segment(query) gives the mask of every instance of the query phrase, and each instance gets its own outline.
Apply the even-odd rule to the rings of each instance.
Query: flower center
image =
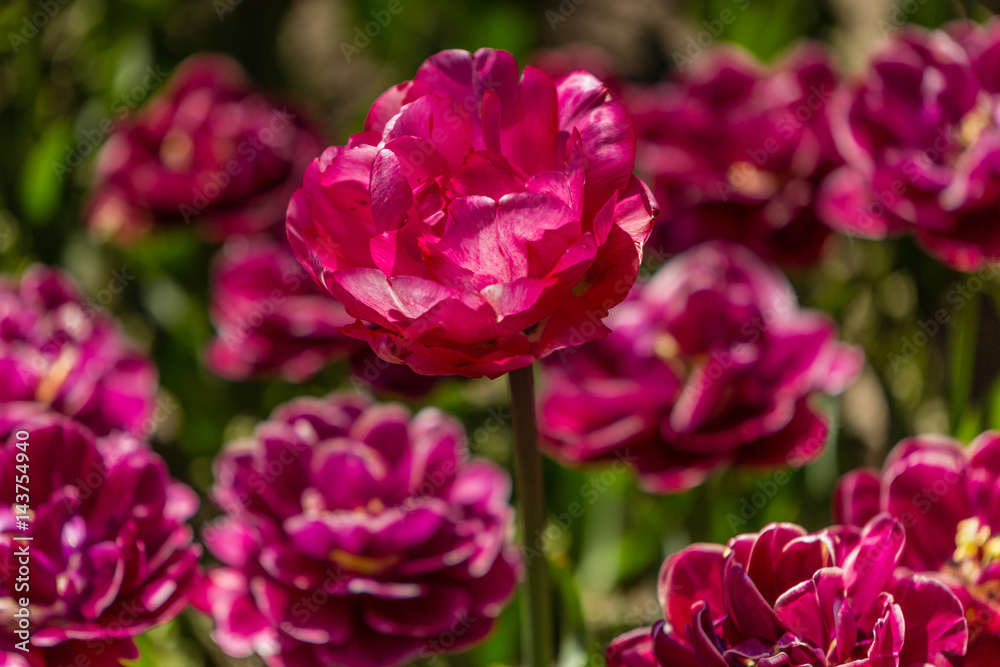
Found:
[[[399,562],[400,558],[396,555],[390,555],[378,558],[358,555],[339,549],[333,549],[328,556],[330,560],[346,570],[367,576],[374,576],[382,573]]]
[[[36,388],[36,400],[43,403],[51,403],[58,395],[63,385],[78,361],[78,357],[76,349],[70,346],[65,346],[58,357],[50,367],[47,374],[41,380]]]
[[[670,363],[676,360],[679,356],[680,350],[677,340],[671,335],[667,333],[662,333],[656,337],[654,344],[654,350],[656,355],[663,361]]]
[[[667,364],[676,375],[681,378],[686,378],[689,374],[691,370],[685,362],[679,345],[676,339],[668,333],[665,332],[660,334],[655,338],[653,350],[657,358]]]
[[[753,163],[746,161],[737,161],[732,164],[727,171],[727,179],[731,187],[741,194],[755,198],[769,198],[780,189],[780,185],[775,175],[759,168]]]
[[[963,577],[972,582],[976,581],[984,569],[1000,558],[1000,536],[994,536],[989,525],[984,524],[976,517],[961,521],[958,525],[956,535],[956,548],[953,554],[953,559]]]
[[[959,125],[958,138],[960,145],[964,150],[978,141],[986,129],[992,125],[992,118],[990,100],[984,96],[979,101],[975,107],[964,115]]]
[[[193,162],[194,152],[194,144],[189,134],[185,131],[175,128],[170,130],[162,140],[160,148],[160,159],[171,170],[177,172],[185,172],[190,170]]]

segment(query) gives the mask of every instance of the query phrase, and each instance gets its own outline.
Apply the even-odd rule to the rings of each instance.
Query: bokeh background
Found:
[[[620,77],[653,82],[719,42],[736,43],[766,62],[803,37],[830,43],[844,72],[852,72],[885,34],[905,22],[934,26],[960,16],[985,17],[987,6],[948,0],[715,0],[679,2],[664,0],[398,0],[402,9],[371,37],[360,34],[389,3],[378,0],[1,0],[0,11],[0,270],[17,273],[35,261],[64,266],[81,281],[94,302],[119,317],[133,338],[154,357],[162,377],[155,444],[176,475],[204,494],[211,483],[211,460],[224,442],[249,433],[275,406],[297,395],[319,395],[350,385],[345,366],[333,366],[306,383],[225,381],[209,373],[201,359],[213,331],[208,317],[210,261],[217,249],[181,225],[124,248],[89,238],[81,221],[97,148],[105,138],[104,121],[145,103],[179,62],[197,51],[223,52],[235,57],[261,86],[302,105],[327,132],[328,144],[341,143],[356,130],[375,95],[411,75],[422,60],[445,47],[509,49],[523,65],[543,50],[583,43],[601,48]],[[837,238],[820,268],[790,276],[804,305],[830,312],[840,324],[842,339],[864,346],[869,365],[848,393],[828,404],[834,423],[832,443],[818,462],[787,476],[725,472],[697,490],[675,497],[651,497],[638,490],[630,474],[619,468],[573,471],[545,462],[550,525],[544,541],[557,581],[563,665],[601,665],[603,648],[617,632],[654,620],[660,613],[654,597],[656,572],[665,555],[696,541],[721,542],[775,520],[796,521],[813,530],[828,525],[831,488],[841,472],[861,464],[877,464],[900,437],[920,432],[951,433],[966,441],[984,428],[1000,428],[998,284],[947,270],[906,240],[879,243]],[[465,421],[473,451],[509,467],[511,451],[504,381],[445,381],[413,405],[436,404]],[[143,666],[243,665],[211,647],[207,620],[192,612],[140,639]],[[517,664],[517,604],[512,604],[492,641],[469,653],[434,660],[455,667]],[[934,312],[945,306],[952,321],[930,332]],[[210,520],[215,511],[206,500],[198,521]],[[959,286],[969,291],[959,302],[946,299]],[[125,275],[125,288],[114,295],[108,286]],[[573,503],[583,505],[583,517],[569,516]],[[730,24],[717,21],[727,10],[736,17]]]

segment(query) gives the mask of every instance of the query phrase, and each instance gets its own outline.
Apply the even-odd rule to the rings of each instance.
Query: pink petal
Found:
[[[381,150],[374,159],[370,176],[371,210],[376,232],[380,233],[397,229],[402,226],[413,203],[413,194],[404,174],[399,160],[393,152],[388,150]]]

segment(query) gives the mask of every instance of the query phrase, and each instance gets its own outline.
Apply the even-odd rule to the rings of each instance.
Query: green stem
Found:
[[[544,551],[543,535],[546,525],[546,514],[541,455],[538,446],[538,437],[535,414],[534,384],[532,367],[508,372],[508,382],[511,410],[519,520],[525,548],[526,577],[522,593],[522,643],[524,651],[524,664],[529,667],[551,667],[553,659],[552,613],[548,566]]]

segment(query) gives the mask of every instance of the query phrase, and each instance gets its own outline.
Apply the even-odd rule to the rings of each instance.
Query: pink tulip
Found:
[[[376,404],[355,394],[334,394],[322,399],[298,399],[280,407],[248,440],[229,444],[217,459],[213,498],[225,513],[206,528],[205,544],[224,565],[211,570],[195,605],[212,616],[216,623],[214,638],[227,653],[243,658],[256,651],[273,667],[314,667],[321,665],[388,667],[472,646],[484,640],[516,586],[521,560],[511,542],[513,513],[509,505],[510,481],[505,472],[487,461],[468,458],[462,424],[432,407],[413,415],[400,404]]]
[[[958,270],[975,271],[1000,258],[1000,177],[995,169],[1000,151],[1000,133],[996,120],[1000,107],[995,96],[1000,88],[1000,21],[983,26],[963,21],[935,31],[910,26],[894,35],[872,59],[868,72],[856,82],[843,88],[831,102],[834,137],[848,164],[829,176],[821,194],[818,211],[832,225],[854,235],[876,238],[912,233],[928,252]]]
[[[307,163],[323,148],[317,131],[295,110],[258,92],[238,64],[224,56],[199,54],[180,64],[162,91],[155,92],[149,104],[123,121],[101,149],[97,160],[95,186],[87,212],[88,226],[97,236],[129,241],[145,235],[152,227],[189,224],[213,240],[235,233],[249,233],[280,225],[291,193],[298,184]]]
[[[343,331],[368,342],[379,356],[428,375],[496,376],[529,365],[552,351],[607,335],[602,321],[610,308],[625,298],[637,275],[644,243],[658,209],[646,186],[632,175],[635,147],[631,123],[623,104],[595,77],[579,70],[557,80],[529,65],[519,77],[516,61],[507,52],[483,49],[476,52],[444,51],[424,62],[414,79],[388,90],[372,105],[363,130],[344,145],[328,148],[309,168],[288,209],[288,233],[294,250],[319,285],[340,301],[357,321]]]
[[[846,474],[838,484],[834,505],[837,520],[853,525],[861,525],[880,512],[888,512],[905,527],[906,547],[902,554],[901,565],[909,570],[932,578],[948,586],[963,604],[970,627],[969,653],[963,658],[952,658],[954,667],[992,667],[1000,663],[1000,602],[996,593],[1000,585],[1000,433],[988,432],[979,436],[969,447],[945,436],[925,435],[902,440],[890,454],[882,470],[862,469]]]
[[[656,493],[675,493],[699,485],[713,471],[724,466],[802,466],[822,453],[829,430],[828,420],[815,408],[812,395],[839,393],[856,377],[863,360],[860,350],[836,342],[836,325],[821,313],[800,308],[790,285],[777,270],[764,264],[745,248],[716,240],[676,256],[612,312],[608,320],[614,330],[608,338],[552,356],[545,366],[546,378],[540,397],[540,425],[545,446],[562,461],[579,464],[622,460],[633,465],[645,490]]]

